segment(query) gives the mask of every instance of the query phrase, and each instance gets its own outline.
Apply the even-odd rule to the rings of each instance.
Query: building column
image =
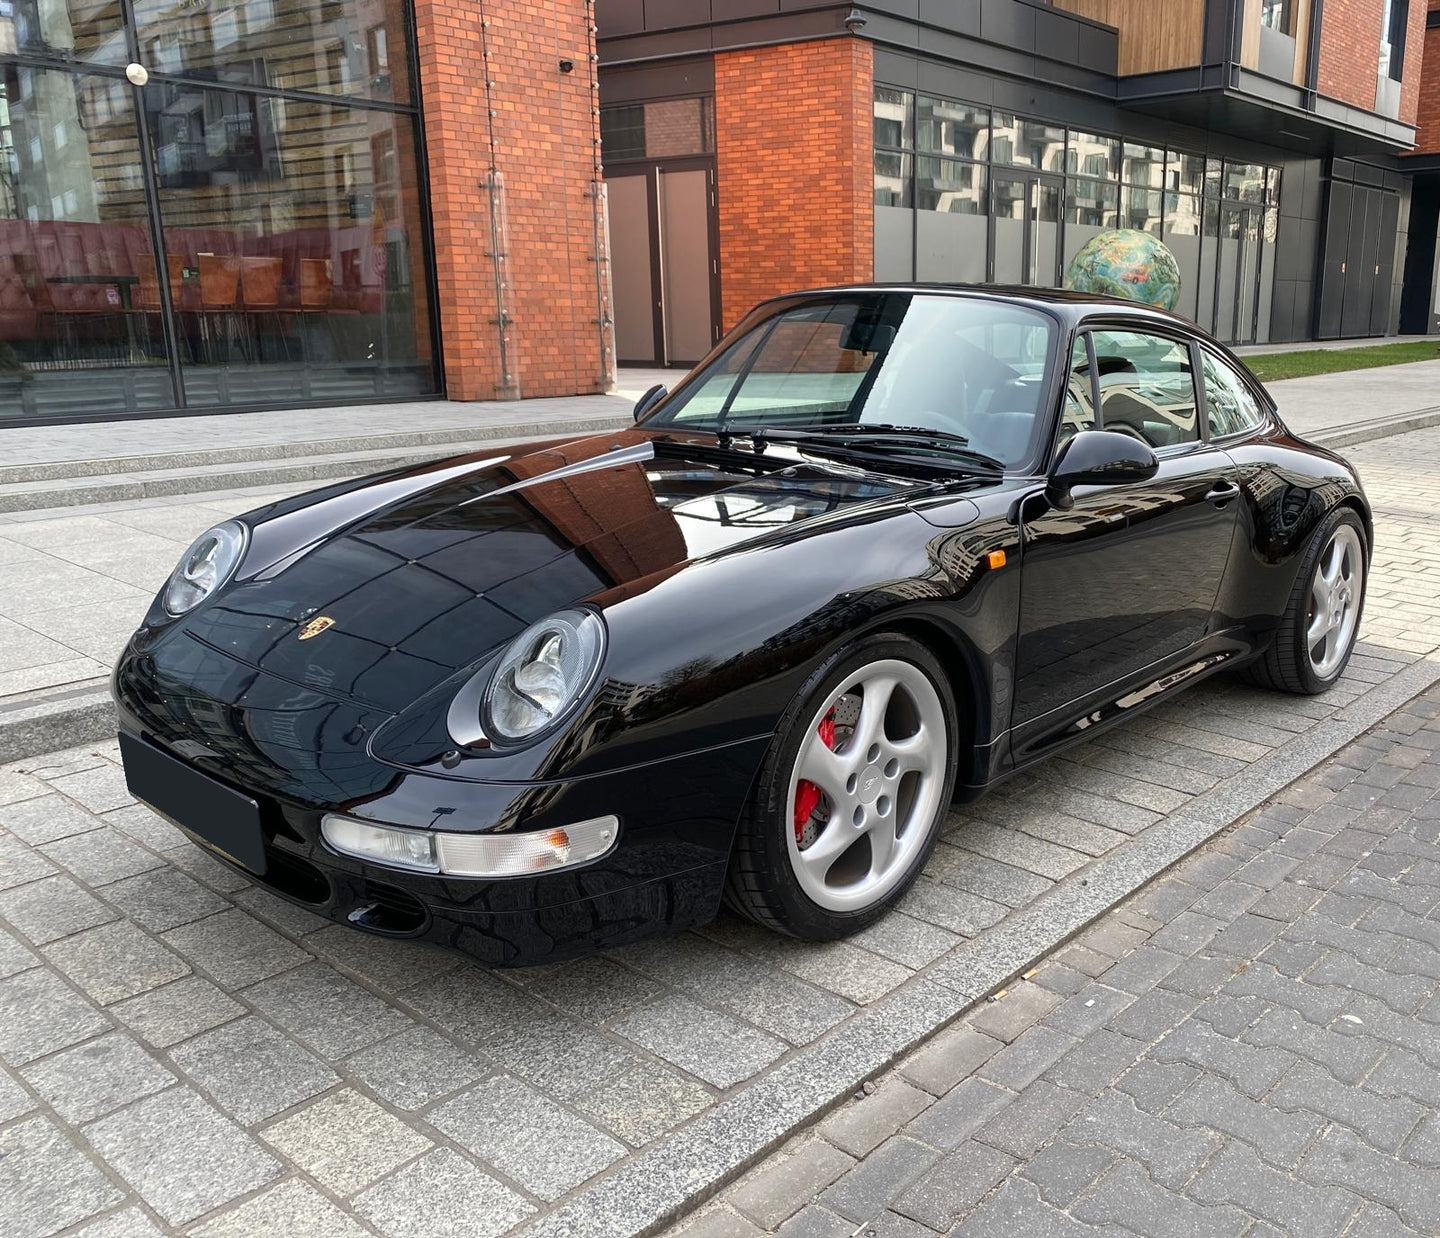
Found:
[[[512,0],[415,0],[417,51],[429,170],[437,301],[447,393],[454,400],[475,400],[567,395],[603,390],[613,381],[606,344],[609,322],[602,295],[606,241],[601,203],[597,75],[593,0],[540,5]]]
[[[870,280],[873,273],[873,45],[867,40],[846,33],[833,38],[717,53],[715,59],[717,179],[723,324],[727,329],[760,299],[803,287]]]

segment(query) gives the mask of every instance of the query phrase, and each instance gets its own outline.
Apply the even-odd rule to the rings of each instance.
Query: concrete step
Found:
[[[17,466],[0,470],[0,514],[135,500],[156,497],[345,478],[462,453],[560,436],[599,433],[633,424],[626,417],[596,417],[546,423],[529,423],[292,444],[269,444],[256,447],[58,464]],[[91,464],[104,465],[100,471],[87,468]]]
[[[1337,450],[1343,447],[1440,425],[1440,405],[1361,421],[1301,435],[1311,441]]]

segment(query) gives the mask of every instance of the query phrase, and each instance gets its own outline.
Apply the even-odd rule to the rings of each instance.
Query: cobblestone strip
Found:
[[[950,1235],[1131,1233],[1327,1238],[1440,1233],[1440,709],[1438,688],[1415,700],[1057,951],[725,1191],[718,1201],[670,1232],[673,1238]]]

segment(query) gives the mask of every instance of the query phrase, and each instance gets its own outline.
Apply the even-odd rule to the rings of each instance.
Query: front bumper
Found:
[[[207,777],[245,793],[259,803],[266,873],[252,873],[206,843],[182,812],[167,817],[220,860],[275,893],[319,915],[370,933],[431,941],[496,966],[526,965],[560,959],[653,934],[706,924],[718,911],[734,831],[769,739],[765,737],[570,781],[525,784],[467,781],[397,768],[372,760],[352,735],[372,732],[379,721],[361,706],[318,697],[252,670],[243,691],[219,691],[224,675],[203,684],[160,677],[127,653],[116,669],[114,684],[122,731],[166,752]],[[611,813],[621,820],[618,844],[593,864],[529,877],[467,878],[402,870],[335,852],[322,840],[320,824],[327,811],[407,828],[545,830]]]

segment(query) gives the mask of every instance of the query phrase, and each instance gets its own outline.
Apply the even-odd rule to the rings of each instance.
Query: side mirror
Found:
[[[638,422],[648,411],[669,394],[667,388],[661,384],[656,384],[646,391],[634,405],[634,419]]]
[[[1050,504],[1059,510],[1070,510],[1074,504],[1072,489],[1079,485],[1110,485],[1149,480],[1158,472],[1159,462],[1152,448],[1138,438],[1112,431],[1085,430],[1078,433],[1062,448],[1048,475],[1045,494]]]

